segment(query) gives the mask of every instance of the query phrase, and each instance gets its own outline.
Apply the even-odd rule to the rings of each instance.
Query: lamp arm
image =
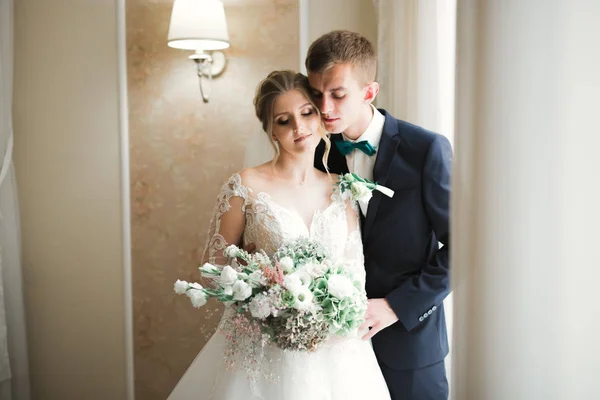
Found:
[[[199,81],[199,86],[202,97],[204,103],[209,103],[209,97],[211,93],[212,73],[212,69],[209,62],[202,63],[195,59],[197,66],[197,73]],[[202,83],[204,78],[208,80],[207,88],[207,92],[206,94]],[[208,70],[206,72],[202,70]]]
[[[212,75],[212,57],[206,53],[202,53],[198,52],[194,56],[190,56],[191,60],[192,58],[196,64],[196,69],[199,81],[199,86],[202,97],[204,103],[208,103],[211,91]],[[208,79],[207,88],[207,92],[206,94],[202,83],[204,79]]]

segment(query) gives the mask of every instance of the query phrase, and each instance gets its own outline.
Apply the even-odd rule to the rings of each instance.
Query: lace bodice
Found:
[[[358,209],[355,203],[343,199],[337,190],[331,196],[331,202],[325,209],[315,211],[309,227],[297,212],[284,207],[275,202],[269,194],[264,192],[255,193],[243,184],[240,174],[236,173],[223,186],[217,202],[207,245],[204,254],[205,261],[220,265],[223,260],[222,252],[229,244],[223,235],[222,219],[226,213],[240,211],[232,209],[232,198],[237,197],[242,199],[241,211],[244,216],[244,226],[241,239],[244,245],[251,243],[271,256],[285,241],[303,236],[318,240],[325,245],[332,257],[343,262],[349,268],[353,269],[357,277],[362,277],[364,284],[364,262],[359,227]]]
[[[213,336],[193,365],[198,365],[194,373],[186,373],[190,380],[179,384],[176,398],[190,398],[212,386],[210,399],[236,399],[271,400],[283,398],[296,399],[355,399],[372,398],[389,400],[384,380],[380,373],[370,343],[362,340],[358,332],[344,336],[332,335],[314,352],[284,350],[268,343],[263,345],[263,337],[245,331],[237,336],[233,345],[229,338],[232,332],[228,327],[236,313],[234,307],[226,307],[220,325],[222,334]],[[202,261],[222,266],[229,260],[222,254],[228,245],[253,244],[271,257],[285,241],[304,236],[319,241],[328,249],[330,257],[341,263],[352,272],[354,278],[365,283],[364,259],[359,224],[358,205],[342,197],[339,191],[334,190],[329,203],[324,209],[314,211],[309,227],[298,213],[279,204],[267,193],[254,191],[243,184],[240,174],[235,173],[223,186],[218,198]],[[360,382],[360,386],[369,385],[365,395],[347,382]],[[196,387],[198,382],[203,382],[199,391],[187,388]],[[225,365],[236,365],[230,371]]]

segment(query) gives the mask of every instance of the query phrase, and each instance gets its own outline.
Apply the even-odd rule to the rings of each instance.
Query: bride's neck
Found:
[[[288,180],[300,184],[304,184],[316,180],[317,172],[314,167],[314,160],[312,156],[310,157],[298,158],[280,157],[273,166],[275,174],[278,178]]]

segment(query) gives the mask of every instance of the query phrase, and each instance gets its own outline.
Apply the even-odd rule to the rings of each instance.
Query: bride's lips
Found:
[[[294,139],[294,143],[299,143],[303,141],[309,137],[313,135],[312,134],[309,134],[302,136],[298,138]]]

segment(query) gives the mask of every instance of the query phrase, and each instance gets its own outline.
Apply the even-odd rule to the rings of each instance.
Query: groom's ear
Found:
[[[373,102],[378,93],[379,89],[379,86],[377,82],[373,81],[374,82],[371,82],[366,85],[366,89],[364,97],[364,101],[369,104]]]

